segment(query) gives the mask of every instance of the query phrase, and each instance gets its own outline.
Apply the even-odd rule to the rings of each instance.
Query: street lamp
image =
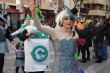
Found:
[[[2,4],[2,8],[3,12],[2,10],[2,15],[6,14],[5,13],[5,4],[4,0],[1,0]]]
[[[3,14],[2,12],[3,15],[7,14],[7,11],[10,10],[9,4],[8,6],[6,3],[3,3],[2,7],[3,5],[2,10],[3,8]]]
[[[3,4],[3,15],[5,15],[5,1]]]

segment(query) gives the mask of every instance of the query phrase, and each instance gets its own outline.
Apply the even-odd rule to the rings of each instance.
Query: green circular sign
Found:
[[[33,60],[37,61],[38,62],[42,62],[46,60],[48,56],[48,51],[46,47],[42,45],[37,45],[39,46],[35,46],[32,51],[31,53]]]

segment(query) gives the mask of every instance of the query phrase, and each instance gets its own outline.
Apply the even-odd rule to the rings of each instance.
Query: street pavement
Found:
[[[93,60],[93,55],[94,55],[92,46],[90,49],[91,51],[91,60],[86,63],[79,63],[79,66],[83,69],[88,73],[110,73],[110,47],[108,47],[108,60],[107,61],[103,61],[103,63],[99,63],[99,64],[94,62],[95,60],[94,58]],[[15,49],[12,47],[15,45],[10,44],[9,41],[8,41],[10,53],[8,54],[6,54],[5,59],[4,72],[5,73],[15,73]],[[20,68],[19,73],[23,73],[21,69]],[[16,41],[15,39],[14,44],[16,44],[17,40]],[[45,72],[48,73],[52,73],[50,72]]]
[[[91,46],[90,50],[91,48],[91,60],[86,63],[79,63],[79,66],[84,69],[87,73],[110,73],[110,47],[108,47],[108,59],[107,60],[102,62],[103,63],[95,63],[95,59],[93,59],[94,54],[93,49]]]

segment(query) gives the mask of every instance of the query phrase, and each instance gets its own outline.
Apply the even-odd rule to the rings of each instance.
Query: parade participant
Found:
[[[5,27],[5,22],[6,22],[5,18],[1,15],[0,16],[0,73],[3,73],[4,60],[5,54],[9,52],[8,45],[6,39],[7,38],[10,40],[8,41],[12,41],[13,40],[11,36],[10,36],[8,32],[10,32],[6,30]]]
[[[61,23],[57,24],[60,25],[59,29],[52,28],[47,26],[42,25],[39,20],[38,17],[35,12],[35,2],[36,1],[32,0],[29,3],[29,7],[32,14],[32,17],[35,22],[35,25],[38,29],[39,30],[50,35],[52,39],[54,45],[55,51],[55,58],[53,68],[53,72],[51,73],[79,73],[79,68],[77,63],[75,59],[75,52],[77,48],[76,41],[78,37],[78,35],[75,31],[75,30],[73,31],[71,27],[72,27],[74,22],[74,18],[71,12],[65,9],[66,10],[61,11],[57,17],[60,17],[57,20]]]
[[[26,37],[27,31],[26,32],[27,26],[30,26],[31,24],[31,19],[28,15],[28,18],[27,16],[24,22],[24,24],[22,24],[21,28],[11,34],[13,37],[19,35],[18,37],[20,41],[16,44],[16,73],[18,73],[19,68],[21,67],[23,71],[23,73],[25,73],[24,69],[25,59],[24,48],[24,44],[25,38],[26,40],[29,36],[30,34],[29,32],[27,36]]]
[[[32,24],[33,26],[34,22],[29,15],[27,15],[24,21],[21,25],[21,27],[17,30],[15,32],[11,33],[11,37],[12,35],[13,37],[20,34],[25,28],[26,27],[26,23],[29,19],[30,20],[30,24]]]
[[[20,40],[25,41],[27,38],[29,41],[29,37],[31,40],[31,38],[35,38],[37,36],[35,36],[37,33],[36,34],[37,30],[34,25],[31,25],[30,22],[32,21],[27,21],[26,23],[26,27],[25,28],[22,32],[20,36]],[[30,60],[26,60],[28,59],[25,57],[25,71],[29,73],[44,73],[44,71],[39,71],[39,69],[36,70],[38,71],[33,71],[27,70],[27,61],[29,63]],[[25,56],[27,53],[27,51],[25,49]],[[29,49],[27,48],[23,47],[26,49]],[[35,66],[29,65],[33,67]],[[28,58],[30,59],[29,56]],[[25,43],[24,44],[25,46]]]
[[[37,33],[36,32],[39,31],[35,28],[35,26],[31,25],[28,22],[27,25],[21,34],[20,39],[24,41],[27,39],[29,40],[29,39],[31,39],[36,37],[38,39],[38,37],[36,37],[36,35]],[[33,70],[27,70],[27,61],[28,63],[31,63],[29,62],[30,60],[27,60],[27,58],[25,57],[25,71],[29,73],[44,73],[44,71],[39,71],[40,69],[39,68],[36,68],[36,70],[33,71]],[[25,56],[27,53],[26,49],[28,49],[28,48],[25,48]],[[31,59],[29,56],[28,59]],[[30,68],[31,66],[34,67],[34,66],[30,65]],[[24,44],[25,45],[25,43]],[[37,65],[37,63],[36,64]],[[38,36],[38,35],[37,36]]]
[[[24,46],[22,41],[21,41],[17,43],[15,47],[16,47],[16,73],[18,73],[20,66],[22,68],[23,72],[24,73],[25,73],[24,68]]]

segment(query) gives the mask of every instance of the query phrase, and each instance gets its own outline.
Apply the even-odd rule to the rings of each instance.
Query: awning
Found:
[[[25,11],[24,9],[21,13],[17,8],[16,10],[16,6],[10,6],[10,10],[7,12],[14,13],[20,13],[24,14],[25,12]]]

